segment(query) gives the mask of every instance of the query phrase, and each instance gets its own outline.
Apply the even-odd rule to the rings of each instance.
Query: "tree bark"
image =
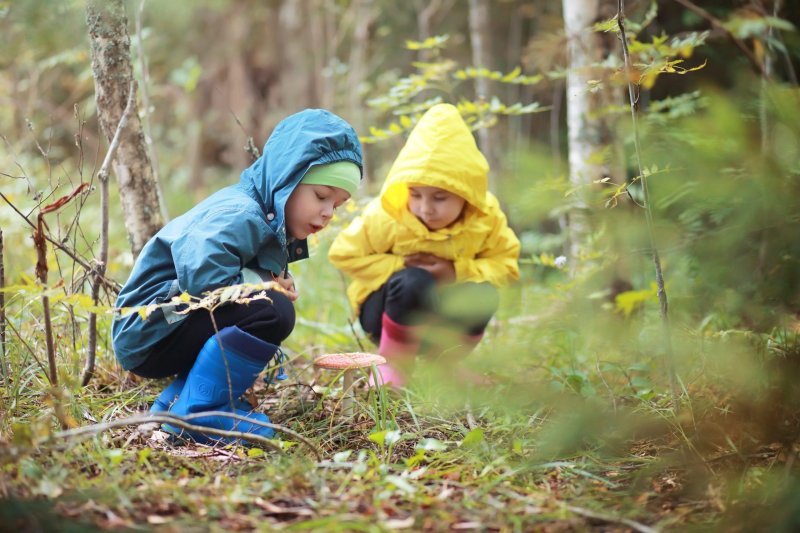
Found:
[[[577,204],[569,215],[570,252],[574,257],[579,253],[578,246],[588,232],[587,207],[586,199],[587,185],[603,177],[603,166],[592,159],[603,146],[601,120],[591,117],[592,113],[598,110],[601,104],[597,95],[589,91],[589,82],[592,78],[592,65],[598,61],[602,46],[599,36],[591,29],[599,14],[599,0],[563,0],[563,15],[568,48],[567,111],[569,178],[573,186],[581,188],[576,191]]]
[[[469,0],[469,25],[473,67],[492,69],[491,60],[492,55],[491,46],[490,12],[488,0]],[[490,166],[489,185],[490,190],[496,191],[495,177],[497,158],[496,150],[491,133],[487,128],[480,128],[478,132],[479,145]],[[479,76],[475,81],[476,98],[489,100],[491,96],[490,80]]]
[[[311,100],[310,95],[311,90],[307,60],[306,45],[307,35],[305,34],[306,24],[304,17],[306,0],[287,0],[280,5],[278,17],[283,44],[280,74],[281,105],[287,114],[296,112],[307,106]]]
[[[90,39],[93,75],[95,82],[97,113],[102,132],[110,144],[125,109],[133,77],[130,53],[130,39],[127,28],[127,21],[122,0],[89,0],[86,9],[86,18]],[[119,188],[124,220],[134,258],[144,245],[163,225],[158,194],[158,186],[149,157],[138,111],[134,109],[119,145],[113,165]]]
[[[361,85],[367,77],[367,66],[370,38],[369,29],[374,17],[374,0],[355,0],[356,4],[355,11],[355,22],[349,60],[350,68],[348,76],[350,119],[357,132],[363,131],[366,125],[363,119]]]

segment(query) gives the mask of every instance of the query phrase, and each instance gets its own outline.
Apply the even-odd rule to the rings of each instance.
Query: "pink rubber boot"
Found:
[[[382,384],[397,387],[404,386],[413,368],[415,358],[420,346],[420,342],[416,327],[403,325],[395,322],[385,312],[382,317],[382,329],[378,352],[387,359],[387,363],[376,367],[380,375],[379,380]],[[374,376],[370,376],[369,387],[375,387]]]

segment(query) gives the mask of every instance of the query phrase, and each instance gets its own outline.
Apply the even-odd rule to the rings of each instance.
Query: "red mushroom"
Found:
[[[360,368],[366,368],[375,365],[381,365],[386,363],[386,359],[380,355],[362,352],[352,352],[348,353],[337,353],[327,354],[317,357],[314,361],[314,366],[322,369],[339,370],[344,370],[344,375],[342,409],[343,413],[347,416],[352,415],[353,401],[354,394],[353,387],[353,371]]]

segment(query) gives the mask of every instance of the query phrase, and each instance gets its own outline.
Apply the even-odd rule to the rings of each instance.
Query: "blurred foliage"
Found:
[[[495,95],[485,95],[483,99],[473,100],[465,96],[463,89],[458,82],[483,78],[510,85],[535,85],[543,79],[543,75],[533,76],[523,75],[519,66],[507,74],[485,68],[468,67],[460,68],[454,60],[442,56],[442,52],[446,49],[449,35],[433,36],[423,42],[407,41],[406,47],[413,51],[425,50],[429,52],[429,59],[425,62],[414,62],[417,73],[399,79],[389,89],[387,94],[367,100],[368,105],[397,117],[386,128],[369,127],[370,136],[361,136],[362,142],[368,144],[387,139],[393,136],[408,133],[427,109],[440,102],[454,103],[472,130],[494,126],[499,115],[511,116],[547,111],[538,102],[505,104]]]

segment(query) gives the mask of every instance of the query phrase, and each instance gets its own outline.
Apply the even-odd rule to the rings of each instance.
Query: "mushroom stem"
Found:
[[[354,370],[350,369],[346,369],[344,372],[342,405],[342,414],[346,417],[351,417],[354,413],[354,403],[353,374]]]

